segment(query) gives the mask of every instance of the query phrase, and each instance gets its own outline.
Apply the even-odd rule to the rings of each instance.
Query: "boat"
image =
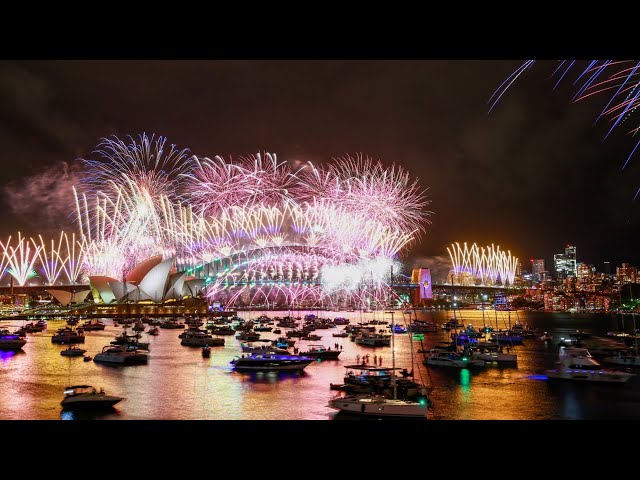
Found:
[[[242,331],[235,337],[236,339],[244,341],[250,341],[248,342],[259,340],[261,334],[249,331]]]
[[[237,332],[234,329],[228,326],[215,326],[210,329],[210,330],[213,335],[217,335],[221,336],[228,335],[233,335]]]
[[[20,337],[19,335],[10,333],[7,329],[2,329],[0,332],[0,350],[20,350],[27,342],[25,339]]]
[[[461,354],[457,352],[434,348],[430,350],[430,355],[424,359],[423,364],[429,366],[447,367],[456,368],[472,368],[476,367],[479,368],[485,366],[485,360],[474,359],[470,356]]]
[[[42,332],[46,326],[46,324],[35,324],[32,322],[30,322],[23,327],[27,333],[33,333]]]
[[[282,333],[282,330],[279,328],[277,328],[273,330],[272,333],[277,334],[278,334],[278,335]]]
[[[319,341],[323,337],[315,334],[310,334],[312,335],[308,335],[301,337],[302,340],[309,341]]]
[[[138,342],[138,335],[127,335],[125,331],[120,335],[116,336],[114,341],[110,341],[111,345],[121,346],[125,346],[131,349],[140,349],[149,350],[149,342]]]
[[[99,321],[91,322],[85,322],[82,326],[82,328],[86,331],[94,331],[103,330],[107,327],[106,326],[103,322]]]
[[[335,317],[334,320],[334,324],[337,325],[348,325],[350,322],[350,320],[344,317]]]
[[[70,346],[66,349],[61,351],[60,355],[69,357],[82,356],[86,353],[86,350],[75,346]]]
[[[361,332],[355,339],[355,343],[359,345],[364,346],[377,347],[390,346],[391,340],[389,335],[380,334],[365,332]]]
[[[557,368],[545,371],[545,375],[550,379],[566,380],[588,382],[624,383],[628,381],[634,374],[607,369],[594,359],[586,348],[575,348],[562,346],[559,352],[559,362],[557,362]]]
[[[149,335],[155,336],[159,335],[159,328],[155,326],[153,327],[151,327],[146,333]]]
[[[66,327],[66,328],[61,329],[54,335],[51,338],[52,343],[63,344],[85,343],[85,338],[84,334],[70,328]]]
[[[211,335],[203,332],[188,331],[183,334],[181,342],[182,346],[194,347],[215,346],[224,346],[225,340],[221,338],[215,338]]]
[[[435,332],[438,330],[438,326],[436,324],[426,321],[414,320],[409,326],[409,331],[416,333],[426,333]]]
[[[450,320],[442,324],[442,329],[444,330],[448,330],[462,328],[464,327],[464,324],[460,323],[457,319],[453,318],[450,319]]]
[[[146,328],[144,324],[141,322],[136,322],[133,327],[132,330],[135,332],[144,332],[145,328]]]
[[[174,318],[164,322],[160,324],[160,328],[167,329],[184,329],[186,324],[177,322]]]
[[[545,342],[549,342],[554,338],[546,332],[544,332],[544,333],[540,338],[541,341]]]
[[[407,328],[401,325],[397,324],[395,324],[393,328],[393,332],[396,334],[406,334],[407,332]]]
[[[344,331],[336,333],[335,334],[334,332],[332,336],[338,338],[344,338],[349,336],[349,333],[348,333]]]
[[[492,345],[481,343],[472,346],[471,358],[475,360],[482,360],[486,364],[509,365],[513,365],[517,364],[517,354],[503,351],[503,346]]]
[[[341,352],[340,350],[331,350],[331,347],[327,348],[322,345],[309,345],[308,351],[300,352],[301,355],[326,360],[337,360]]]
[[[491,339],[496,342],[506,344],[504,343],[515,344],[522,344],[524,340],[524,335],[516,334],[509,330],[507,331],[500,331],[491,333]]]
[[[260,325],[256,327],[255,326],[254,331],[259,332],[271,332],[273,329],[273,327],[265,325]]]
[[[271,354],[267,353],[265,354],[253,354],[234,359],[230,363],[234,365],[234,370],[241,371],[294,370],[301,370],[311,363],[315,361],[315,358],[295,355],[289,355]]]
[[[271,342],[275,344],[275,345],[281,348],[286,348],[295,346],[296,340],[281,336]]]
[[[94,356],[93,361],[97,363],[102,363],[120,365],[134,365],[145,364],[147,363],[148,355],[136,349],[129,348],[122,346],[115,346],[109,345],[102,348],[102,352]]]
[[[285,348],[281,348],[273,345],[269,345],[255,346],[248,343],[243,342],[241,345],[242,352],[255,354],[262,353],[269,353],[282,354],[286,355],[290,353]]]
[[[328,406],[346,413],[362,415],[400,417],[410,417],[427,418],[428,406],[428,402],[424,400],[420,402],[415,402],[406,400],[392,399],[384,396],[372,394],[357,394],[353,395],[341,396],[334,398],[330,401]]]
[[[92,360],[94,358],[91,356],[84,356],[83,359],[83,361],[88,362]]]
[[[61,402],[63,409],[75,409],[108,408],[120,402],[124,398],[116,396],[107,395],[102,388],[98,392],[94,387],[87,385],[78,385],[66,387],[64,393],[64,398]]]

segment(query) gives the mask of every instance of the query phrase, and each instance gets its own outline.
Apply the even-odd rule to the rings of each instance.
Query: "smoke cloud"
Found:
[[[46,232],[56,232],[62,229],[68,229],[72,223],[75,210],[72,186],[79,181],[80,164],[60,161],[33,175],[15,180],[4,186],[3,193],[5,202],[15,216],[20,218],[25,225],[31,226],[39,233]]]

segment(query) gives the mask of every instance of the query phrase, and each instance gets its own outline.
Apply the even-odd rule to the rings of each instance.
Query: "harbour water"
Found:
[[[277,419],[282,420],[309,419],[320,420],[345,418],[326,405],[338,392],[329,390],[330,383],[343,383],[344,365],[355,363],[356,357],[368,354],[373,365],[373,355],[381,355],[385,366],[391,366],[391,347],[372,348],[360,347],[347,338],[331,337],[338,329],[317,330],[320,341],[297,341],[296,345],[302,352],[308,344],[341,345],[343,350],[338,361],[316,361],[300,373],[235,373],[229,362],[241,353],[239,340],[227,335],[224,347],[212,347],[210,358],[203,358],[200,349],[180,346],[179,330],[162,329],[157,337],[144,334],[141,340],[151,344],[148,365],[112,367],[61,356],[60,351],[67,347],[50,343],[52,335],[65,321],[50,321],[46,332],[26,335],[28,342],[21,352],[0,352],[0,419],[72,419],[77,418],[179,420]],[[619,316],[530,312],[511,312],[511,322],[520,321],[554,336],[553,342],[547,345],[537,338],[530,338],[513,350],[519,355],[517,368],[488,367],[478,371],[426,368],[417,349],[427,349],[448,339],[450,332],[425,333],[423,345],[406,334],[396,334],[396,366],[411,369],[412,351],[415,371],[429,389],[433,405],[428,418],[465,420],[480,419],[640,419],[640,375],[623,385],[603,385],[556,383],[546,380],[541,372],[554,366],[558,353],[557,341],[577,329],[587,330],[595,334],[621,328]],[[65,385],[92,385],[125,398],[112,412],[83,415],[61,411],[60,403]],[[506,312],[485,311],[470,311],[462,311],[458,316],[461,322],[479,327],[484,323],[503,328],[510,322]],[[123,330],[105,319],[106,330],[85,332],[87,355],[95,355]],[[321,316],[350,318],[353,323],[363,319],[382,318],[383,313],[321,312]],[[417,316],[440,324],[452,317],[452,312],[418,312]],[[394,321],[401,324],[408,322],[410,316],[397,310]],[[0,321],[1,326],[18,327],[24,322]],[[263,312],[240,312],[244,318],[256,317]],[[289,312],[264,312],[271,316],[285,316]],[[262,333],[260,338],[277,338],[273,333]],[[392,315],[386,314],[383,319],[390,321]]]

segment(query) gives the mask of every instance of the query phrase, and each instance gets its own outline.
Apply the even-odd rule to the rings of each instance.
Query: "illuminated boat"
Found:
[[[583,348],[576,348],[560,347],[558,367],[544,372],[548,378],[553,379],[589,382],[624,383],[628,381],[634,374],[606,369],[592,357],[587,349]]]
[[[62,407],[67,410],[76,409],[95,409],[112,407],[124,398],[105,394],[104,389],[97,391],[94,387],[86,385],[77,385],[65,387],[64,398],[61,402]]]
[[[418,402],[388,398],[384,396],[371,394],[361,394],[334,398],[330,401],[328,406],[345,413],[361,415],[392,417],[404,417],[427,418],[428,408],[428,402],[425,400]]]
[[[430,355],[424,360],[423,365],[432,366],[456,368],[462,368],[485,367],[485,361],[470,357],[472,356],[460,354],[456,352],[448,351],[437,349],[430,349]]]
[[[236,371],[264,371],[273,370],[277,371],[284,370],[303,370],[306,366],[315,361],[315,358],[303,356],[293,355],[265,354],[254,354],[235,359],[230,362],[233,366]]]
[[[437,325],[426,321],[414,320],[409,326],[409,331],[416,333],[423,333],[436,332],[438,329]]]
[[[356,337],[355,342],[357,344],[363,346],[377,347],[390,346],[391,340],[389,335],[379,334],[366,332],[362,332]]]
[[[304,356],[313,357],[321,359],[332,360],[337,360],[341,352],[340,350],[334,350],[328,349],[322,345],[309,345],[309,350],[300,353]]]
[[[289,355],[289,351],[285,349],[289,346],[285,344],[285,347],[279,347],[272,344],[258,346],[243,342],[241,345],[242,352],[254,354],[262,354],[269,353]]]
[[[20,350],[28,342],[19,336],[20,335],[10,333],[8,330],[4,329],[0,331],[0,350]]]
[[[117,365],[133,365],[146,364],[147,362],[148,355],[137,350],[119,346],[113,346],[109,345],[104,347],[101,353],[95,355],[93,361],[97,363],[101,363]]]

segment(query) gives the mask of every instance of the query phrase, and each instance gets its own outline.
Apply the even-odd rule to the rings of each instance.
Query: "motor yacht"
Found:
[[[95,409],[111,407],[124,399],[122,397],[107,395],[102,388],[98,392],[94,387],[87,385],[78,385],[66,387],[64,393],[64,398],[61,402],[63,409],[71,410],[72,409]]]
[[[628,381],[634,374],[612,370],[605,368],[593,358],[587,349],[583,348],[573,348],[562,346],[559,352],[559,360],[555,369],[545,371],[545,375],[551,379],[591,382],[623,383]]]
[[[253,354],[232,360],[230,363],[234,365],[234,369],[238,371],[295,370],[301,370],[311,363],[315,361],[315,358],[295,355],[283,355],[266,353],[268,354]]]

